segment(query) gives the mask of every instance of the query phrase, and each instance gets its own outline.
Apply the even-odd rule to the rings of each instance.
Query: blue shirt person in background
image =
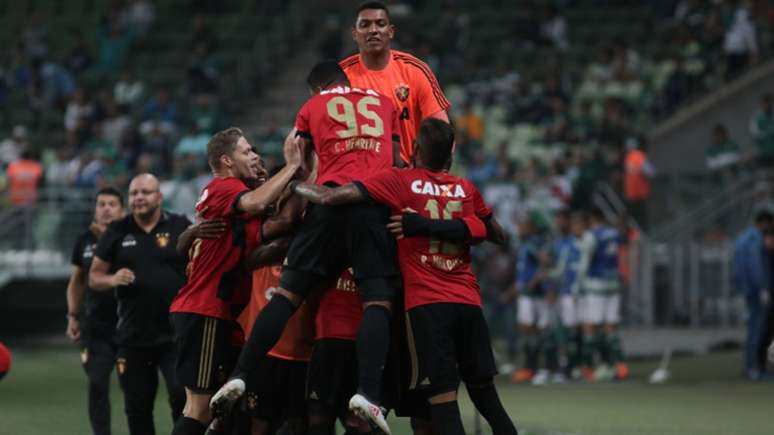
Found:
[[[735,241],[734,254],[734,279],[736,288],[745,298],[747,309],[747,332],[744,357],[744,376],[752,381],[760,379],[764,361],[759,356],[759,351],[764,344],[763,342],[769,302],[770,275],[769,264],[765,258],[764,233],[772,228],[774,217],[770,211],[762,210],[757,213],[754,220],[754,224],[747,228]]]

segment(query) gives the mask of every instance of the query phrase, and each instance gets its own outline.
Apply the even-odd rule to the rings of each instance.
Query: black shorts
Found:
[[[413,390],[425,390],[433,394],[456,390],[460,381],[473,382],[490,378],[497,374],[488,327],[481,308],[473,305],[446,303],[438,303],[415,307],[407,312],[407,338],[412,367],[409,388]]]
[[[348,409],[349,400],[357,392],[358,380],[358,369],[356,347],[356,341],[330,338],[316,340],[309,366],[306,387],[306,399],[312,401],[318,401],[336,417],[345,415]]]
[[[399,271],[397,261],[397,246],[395,238],[386,227],[390,212],[387,206],[367,202],[355,204],[336,206],[327,206],[311,204],[307,207],[304,221],[291,242],[287,256],[287,263],[280,280],[281,287],[296,294],[304,296],[338,278],[346,267],[352,267],[355,280],[365,301],[382,300],[392,300],[399,284]]]
[[[426,391],[409,389],[412,367],[406,332],[406,315],[404,309],[393,310],[392,333],[391,340],[383,377],[382,405],[389,409],[393,410],[396,416],[420,418],[427,420],[431,420],[431,411]],[[396,301],[396,306],[403,306],[402,301]]]
[[[287,420],[307,417],[307,411],[304,391],[308,365],[307,361],[296,361],[282,359],[266,355],[260,359],[246,381],[246,392],[242,405],[245,413],[251,417],[263,420],[272,423],[278,423]]]
[[[214,392],[225,383],[233,368],[240,349],[233,344],[232,340],[235,324],[231,321],[190,313],[171,313],[171,319],[175,334],[177,348],[176,371],[179,383],[183,386],[197,392]]]

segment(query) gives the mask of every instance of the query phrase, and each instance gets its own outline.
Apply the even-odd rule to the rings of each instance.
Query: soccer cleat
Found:
[[[511,379],[512,383],[526,383],[531,382],[536,373],[532,369],[522,368],[512,374]]]
[[[565,374],[560,372],[558,372],[551,375],[551,377],[550,382],[554,384],[563,384],[567,383],[567,378]]]
[[[624,363],[620,362],[615,365],[615,379],[618,380],[625,380],[628,378],[629,374],[629,369],[627,365]]]
[[[534,377],[532,379],[532,385],[540,386],[541,385],[545,385],[548,383],[549,379],[550,373],[548,370],[542,369],[538,370]]]
[[[370,423],[373,427],[377,428],[387,435],[391,435],[390,429],[386,421],[384,409],[374,404],[361,394],[355,394],[350,400],[349,405],[349,409],[355,413],[356,415]]]
[[[613,368],[607,365],[603,364],[598,367],[594,372],[593,377],[596,382],[605,382],[612,381],[615,375]]]
[[[225,418],[230,412],[231,408],[236,401],[244,394],[246,387],[245,381],[239,378],[234,378],[230,380],[219,389],[212,398],[210,402],[210,408],[215,418]]]

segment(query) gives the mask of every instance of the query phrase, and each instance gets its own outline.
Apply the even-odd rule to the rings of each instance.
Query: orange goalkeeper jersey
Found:
[[[413,144],[422,120],[443,110],[448,110],[450,106],[435,76],[427,64],[407,53],[391,49],[391,57],[387,66],[381,70],[368,70],[358,53],[341,61],[340,65],[345,72],[352,87],[371,89],[390,98],[395,106],[399,114],[399,118],[401,142],[401,157],[406,163],[410,162],[413,149]]]
[[[290,319],[280,339],[268,355],[280,359],[302,361],[308,361],[311,355],[315,337],[315,319],[319,298],[313,295],[308,297]],[[245,332],[246,339],[248,338],[256,318],[261,310],[266,306],[276,290],[279,286],[279,279],[282,269],[280,265],[274,266],[265,266],[254,271],[252,278],[252,291],[249,303],[237,320]]]

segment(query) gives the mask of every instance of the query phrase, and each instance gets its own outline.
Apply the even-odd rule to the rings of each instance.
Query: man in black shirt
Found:
[[[184,392],[177,382],[174,367],[176,355],[169,318],[169,307],[172,299],[185,282],[186,258],[176,253],[177,240],[191,223],[186,217],[161,210],[162,197],[157,178],[150,174],[140,174],[132,180],[129,187],[129,198],[132,214],[110,225],[98,243],[89,275],[89,285],[95,290],[115,290],[118,303],[118,321],[116,333],[118,348],[117,370],[124,396],[130,435],[154,435],[153,412],[159,369],[165,379],[174,421],[180,416],[185,402]]]
[[[81,361],[89,381],[88,394],[88,409],[92,430],[95,435],[107,435],[111,434],[109,391],[110,377],[116,358],[116,348],[114,338],[117,319],[115,298],[112,293],[94,291],[86,286],[87,276],[98,240],[110,222],[123,217],[123,198],[119,190],[109,187],[101,189],[97,194],[94,217],[91,227],[76,240],[71,259],[72,271],[67,288],[68,323],[66,333],[71,340],[80,344],[81,350]]]

